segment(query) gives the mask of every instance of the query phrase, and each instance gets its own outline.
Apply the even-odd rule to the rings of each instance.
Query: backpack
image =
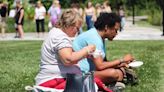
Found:
[[[136,73],[133,69],[127,68],[125,68],[125,76],[123,80],[124,83],[127,84],[134,85],[138,84],[138,78]]]

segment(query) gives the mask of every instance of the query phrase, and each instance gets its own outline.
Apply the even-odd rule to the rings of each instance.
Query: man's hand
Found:
[[[134,58],[131,54],[126,54],[128,55],[125,55],[123,59],[125,63],[129,64],[131,62],[135,59]]]
[[[129,65],[126,63],[122,63],[117,67],[124,67],[129,68]]]

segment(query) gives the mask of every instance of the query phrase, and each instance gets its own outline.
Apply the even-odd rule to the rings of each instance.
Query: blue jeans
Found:
[[[92,20],[92,16],[90,15],[86,15],[86,21],[88,31],[89,29],[94,27],[94,22]]]

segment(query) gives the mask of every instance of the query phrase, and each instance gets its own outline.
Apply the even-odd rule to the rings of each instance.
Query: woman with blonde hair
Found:
[[[87,5],[84,11],[85,18],[87,26],[88,31],[89,29],[94,27],[94,23],[96,20],[96,12],[94,6],[91,4],[93,3],[89,1],[87,4]]]
[[[44,22],[46,21],[44,20],[46,15],[46,10],[44,6],[42,4],[40,0],[39,2],[38,0],[37,5],[35,9],[35,17],[36,25],[37,37],[40,37],[40,24],[41,26],[41,31],[42,35],[44,35],[45,29],[44,25],[46,24]]]
[[[35,79],[36,79],[36,85],[42,86],[45,87],[59,89],[63,89],[65,88],[66,78],[66,73],[81,73],[81,72],[77,64],[79,60],[80,60],[87,56],[95,50],[95,46],[93,45],[89,45],[81,49],[80,51],[74,52],[72,48],[72,42],[70,37],[74,37],[79,30],[80,26],[81,28],[82,21],[82,17],[77,13],[73,10],[69,9],[63,12],[58,22],[57,23],[56,27],[52,28],[49,32],[48,37],[47,37],[42,45],[41,52],[41,58],[40,69],[38,74]]]
[[[48,15],[50,16],[50,21],[52,25],[52,26],[56,26],[55,25],[57,22],[60,16],[61,12],[60,4],[58,0],[54,0],[51,6],[48,11]]]
[[[109,1],[104,1],[103,6],[102,12],[103,11],[105,13],[111,13],[112,11],[110,6]]]
[[[16,0],[16,11],[15,20],[16,26],[18,33],[18,38],[23,38],[24,36],[23,26],[24,20],[24,9],[22,5],[20,0]]]
[[[97,3],[95,7],[96,7],[96,16],[97,18],[100,14],[101,12],[102,14],[101,4],[99,3]]]

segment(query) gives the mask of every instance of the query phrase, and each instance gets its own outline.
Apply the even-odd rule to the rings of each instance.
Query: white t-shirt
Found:
[[[72,49],[72,42],[70,38],[61,30],[57,28],[52,28],[54,29],[51,29],[49,33],[47,38],[42,45],[41,53],[41,57],[40,70],[38,74],[35,79],[36,79],[36,85],[38,85],[52,79],[57,78],[66,78],[66,73],[79,73],[81,72],[79,67],[76,65],[69,66],[65,66],[62,62],[58,54],[58,50],[62,49],[63,48],[71,47]]]
[[[36,7],[35,10],[35,19],[36,19],[40,20],[45,18],[44,14],[46,13],[46,10],[44,6],[39,7],[41,8]]]

